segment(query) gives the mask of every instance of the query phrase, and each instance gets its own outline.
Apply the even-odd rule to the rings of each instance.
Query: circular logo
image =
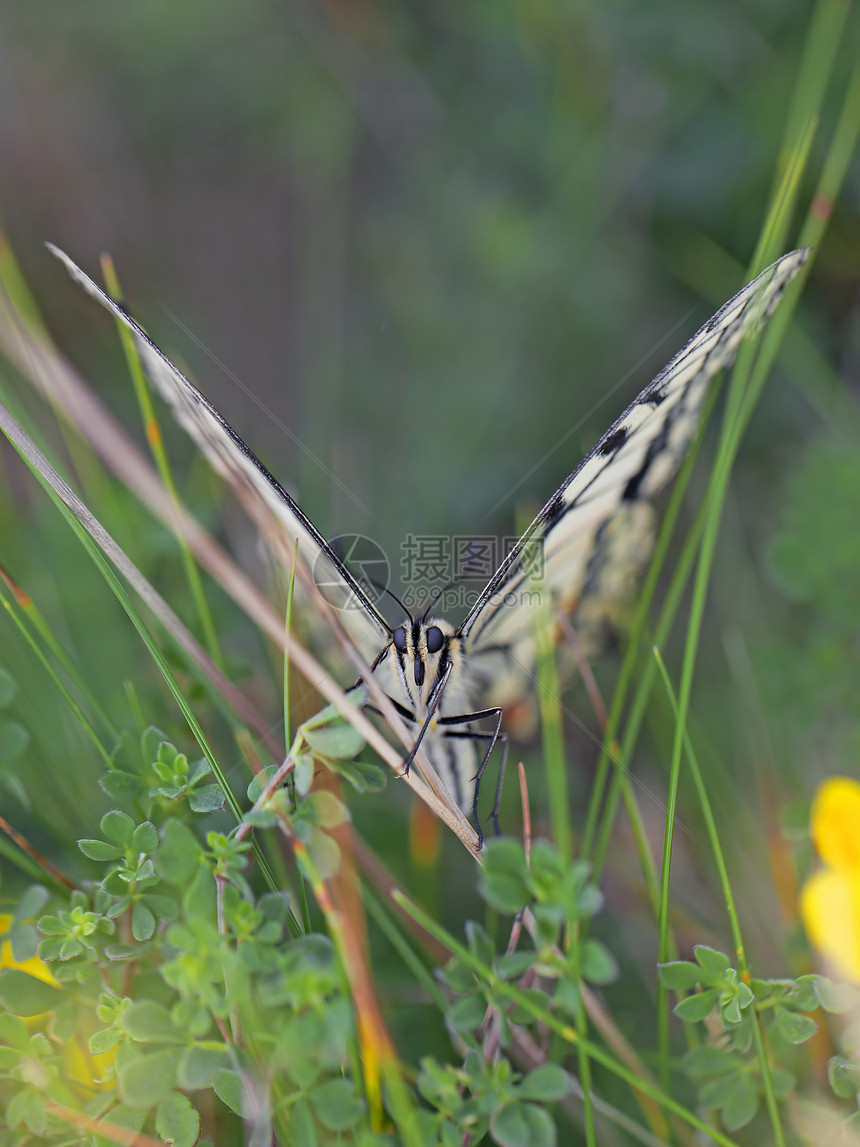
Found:
[[[328,543],[334,553],[347,568],[371,602],[376,603],[382,596],[387,588],[390,577],[390,567],[386,554],[374,540],[360,534],[343,534],[330,539]],[[338,610],[345,611],[363,608],[325,552],[320,551],[314,563],[313,574],[315,584],[327,602]]]

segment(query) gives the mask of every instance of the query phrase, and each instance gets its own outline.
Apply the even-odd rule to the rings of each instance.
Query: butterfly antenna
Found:
[[[367,581],[375,588],[391,597],[396,602],[409,618],[410,624],[414,624],[414,619],[410,611],[395,593],[385,585],[374,580],[368,578]]]
[[[445,585],[434,594],[421,619],[422,624],[425,623],[430,612],[442,596],[450,589],[458,585],[461,579],[455,579]]]

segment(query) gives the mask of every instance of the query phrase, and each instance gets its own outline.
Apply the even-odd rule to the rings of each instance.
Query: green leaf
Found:
[[[687,961],[674,961],[658,965],[658,972],[659,978],[664,987],[674,990],[692,990],[698,985],[702,977],[702,973],[698,965]]]
[[[79,848],[84,855],[93,860],[103,862],[119,859],[123,854],[123,850],[115,845],[96,839],[82,839],[77,842]]]
[[[94,1033],[89,1039],[88,1044],[88,1048],[91,1054],[96,1055],[104,1054],[112,1050],[118,1045],[122,1038],[122,1033],[115,1028],[111,1027]]]
[[[491,1132],[499,1147],[554,1147],[556,1140],[556,1127],[546,1111],[532,1104],[509,1104],[495,1108],[490,1125]]]
[[[152,822],[146,821],[136,826],[131,838],[130,845],[132,852],[149,854],[155,851],[158,845],[158,833]]]
[[[741,1023],[743,1017],[739,1001],[733,994],[727,999],[722,1000],[720,1004],[720,1018],[725,1028],[731,1028]]]
[[[321,878],[327,880],[336,874],[340,867],[340,850],[336,842],[324,832],[314,827],[307,844],[312,859]]]
[[[317,1118],[327,1129],[333,1132],[346,1131],[357,1123],[364,1111],[364,1102],[355,1095],[351,1082],[346,1079],[341,1078],[330,1080],[313,1088],[309,1094],[310,1103]]]
[[[494,838],[485,843],[485,861],[480,873],[479,884],[480,893],[487,903],[496,910],[506,915],[514,915],[530,901],[531,897],[525,878],[526,874],[524,853],[520,842],[511,838]]]
[[[19,689],[16,681],[6,669],[0,667],[0,708],[6,708],[11,702]]]
[[[135,1108],[149,1108],[158,1103],[170,1091],[176,1087],[176,1071],[179,1055],[177,1049],[171,1048],[145,1054],[138,1054],[117,1065],[117,1078],[120,1095],[124,1102]]]
[[[26,750],[30,742],[30,734],[24,726],[17,722],[2,718],[0,722],[0,766],[8,764],[20,757]]]
[[[227,1051],[193,1045],[183,1053],[177,1068],[177,1084],[185,1090],[196,1090],[211,1087],[216,1076],[220,1071],[229,1068],[230,1058]]]
[[[152,937],[156,928],[156,919],[152,912],[142,900],[138,899],[134,903],[132,910],[132,934],[137,942],[144,942]]]
[[[524,974],[537,960],[537,954],[533,951],[523,950],[504,954],[496,960],[495,968],[500,977],[506,980],[512,980]]]
[[[704,945],[695,945],[694,950],[694,956],[703,973],[701,981],[705,985],[717,984],[724,978],[725,974],[732,966],[730,959],[727,955],[717,950]]]
[[[19,898],[14,914],[14,918],[16,922],[28,920],[36,916],[49,900],[49,891],[44,887],[38,884],[29,886]]]
[[[315,769],[315,761],[312,752],[301,752],[296,758],[294,773],[296,793],[300,796],[305,796],[311,791]]]
[[[604,944],[594,938],[588,938],[582,945],[580,956],[580,969],[582,976],[586,981],[598,985],[606,985],[613,982],[618,978],[619,972],[618,966],[614,957]]]
[[[790,1044],[800,1044],[811,1038],[818,1031],[818,1026],[812,1018],[790,1010],[778,1005],[774,1008],[773,1029]]]
[[[63,995],[57,988],[18,969],[5,969],[0,972],[0,1004],[15,1016],[29,1017],[49,1011],[57,1007],[63,1001]]]
[[[179,910],[177,904],[171,897],[147,892],[143,894],[141,898],[146,905],[153,913],[157,919],[168,921],[172,921],[178,918]]]
[[[734,1086],[729,1097],[723,1105],[721,1111],[722,1122],[728,1131],[733,1132],[747,1125],[754,1117],[758,1107],[759,1098],[756,1083],[749,1074],[741,1074],[734,1077]]]
[[[33,1134],[40,1135],[45,1130],[46,1122],[44,1098],[39,1090],[34,1087],[21,1087],[9,1100],[5,1113],[5,1120],[9,1127],[15,1128],[24,1123]],[[22,1143],[21,1136],[16,1141]]]
[[[112,1124],[132,1132],[136,1135],[140,1133],[147,1118],[147,1111],[129,1107],[128,1105],[121,1103],[111,1107],[105,1118]],[[117,1140],[102,1138],[93,1141],[100,1144],[110,1144],[110,1147],[116,1147]]]
[[[365,743],[363,738],[352,725],[344,722],[316,729],[304,729],[304,737],[316,754],[336,759],[346,759],[354,757],[361,751]]]
[[[352,761],[338,760],[335,766],[337,773],[350,783],[355,790],[360,793],[376,793],[382,791],[387,785],[387,774],[385,770],[374,764],[362,761]]]
[[[193,813],[206,814],[221,810],[225,806],[226,796],[218,784],[211,784],[190,791],[188,795],[189,805]]]
[[[50,1027],[52,1037],[60,1043],[65,1044],[72,1040],[78,1025],[78,1003],[72,999],[67,999],[54,1009]]]
[[[201,845],[187,825],[177,819],[171,819],[162,826],[161,835],[161,844],[154,858],[156,871],[161,879],[175,887],[185,888],[195,877],[201,864],[202,852]]]
[[[143,784],[139,777],[131,773],[117,769],[104,773],[99,779],[99,785],[110,798],[118,803],[129,804],[135,800],[143,790]]]
[[[159,753],[162,743],[174,748],[166,734],[155,726],[149,726],[141,736],[141,754],[144,762],[148,765],[159,759]]]
[[[302,1097],[296,1101],[291,1110],[289,1127],[292,1144],[296,1147],[318,1147],[318,1138],[313,1116],[309,1102],[306,1098]]]
[[[223,1103],[231,1110],[243,1117],[246,1107],[245,1098],[245,1088],[241,1077],[234,1071],[227,1069],[222,1069],[216,1075],[213,1082],[214,1090]]]
[[[349,820],[350,815],[345,805],[332,793],[325,791],[319,791],[311,794],[300,804],[300,816],[306,817],[319,827],[325,829],[335,827]]]
[[[447,964],[437,971],[437,975],[454,991],[460,993],[471,991],[475,984],[475,975],[469,966],[462,962],[457,957],[453,957]]]
[[[475,1031],[480,1025],[485,1015],[487,1006],[486,1001],[481,993],[473,993],[462,998],[449,1007],[445,1014],[446,1023],[454,1032],[463,1033]]]
[[[818,976],[814,988],[815,995],[821,1007],[828,1012],[837,1014],[849,1011],[856,1007],[860,1001],[860,992],[850,984],[844,983],[836,983],[822,976]]]
[[[796,1076],[792,1072],[782,1068],[771,1067],[771,1081],[774,1093],[779,1097],[783,1097],[787,1095],[795,1089],[797,1082]]]
[[[118,810],[111,810],[103,816],[100,822],[100,828],[106,838],[124,849],[130,847],[136,826],[134,820],[126,814]]]
[[[716,1005],[719,997],[718,989],[710,989],[700,993],[689,996],[679,1002],[674,1009],[676,1015],[683,1020],[690,1022],[697,1022],[706,1019]]]
[[[482,926],[476,922],[471,920],[466,922],[465,929],[469,951],[474,957],[486,965],[491,966],[495,956],[494,944]]]
[[[30,1037],[30,1030],[24,1020],[7,1012],[5,1013],[0,1012],[0,1039],[20,1050],[28,1049]]]
[[[559,1065],[552,1063],[545,1063],[527,1074],[518,1086],[518,1093],[524,1099],[542,1102],[552,1102],[560,1100],[566,1097],[570,1090],[570,1080],[568,1075]]]
[[[142,999],[133,1002],[122,1014],[122,1026],[129,1036],[137,1042],[159,1042],[177,1044],[185,1044],[187,1040],[184,1034],[178,1030],[172,1021],[169,1010],[157,1001],[149,999]]]
[[[796,1009],[803,1012],[814,1011],[819,1005],[816,995],[816,988],[819,977],[815,974],[808,974],[798,978],[795,984],[795,990],[791,1002]]]
[[[155,1120],[156,1131],[165,1142],[177,1147],[193,1147],[197,1140],[200,1129],[200,1116],[185,1095],[175,1091],[167,1094],[158,1105]]]
[[[737,1059],[724,1049],[708,1044],[701,1044],[687,1052],[681,1062],[682,1069],[688,1074],[694,1077],[716,1075],[733,1072],[737,1069]]]
[[[699,1102],[704,1106],[712,1108],[721,1108],[730,1101],[735,1089],[740,1062],[736,1060],[733,1064],[732,1072],[715,1076],[700,1086],[698,1094]]]
[[[854,1099],[860,1090],[860,1064],[854,1059],[841,1056],[832,1056],[828,1063],[828,1080],[835,1095],[842,1099]]]
[[[17,963],[22,964],[33,957],[36,953],[38,945],[38,934],[34,925],[27,924],[21,924],[12,928],[5,938],[11,943],[13,958]]]

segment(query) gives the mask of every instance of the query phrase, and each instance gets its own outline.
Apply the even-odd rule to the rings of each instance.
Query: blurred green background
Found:
[[[710,313],[741,284],[762,223],[813,6],[799,0],[434,3],[328,0],[45,3],[33,0],[0,10],[0,216],[55,339],[132,429],[138,422],[116,333],[40,245],[50,238],[95,274],[100,252],[111,251],[134,312],[290,488],[328,535],[355,529],[373,536],[395,555],[405,534],[510,532],[516,515],[540,503],[626,404]],[[740,851],[760,848],[761,809],[738,801],[736,782],[765,757],[787,796],[807,798],[818,775],[857,764],[859,695],[850,651],[860,616],[856,427],[860,173],[855,163],[836,210],[782,366],[775,372],[742,451],[723,533],[694,701],[717,803],[737,831]],[[117,720],[129,719],[121,681],[149,673],[104,587],[4,445],[3,560],[69,640]],[[65,764],[57,760],[62,716],[2,619],[3,658],[27,684],[15,712],[34,740],[6,781],[39,790],[41,824],[72,820],[77,837],[106,805],[76,729],[65,728]],[[183,615],[191,615],[174,547],[131,503],[99,509]],[[592,733],[570,726],[573,798],[581,806],[597,749],[590,710],[577,693],[570,704]],[[812,164],[820,163],[858,42],[856,18],[851,16]],[[664,758],[641,757],[643,815],[660,830]],[[195,464],[187,496],[216,525],[215,487]],[[260,660],[232,611],[214,594],[231,650]],[[688,908],[707,913],[684,849],[696,850],[695,835],[678,843]],[[377,842],[393,832],[383,810],[406,807],[406,794],[393,784],[375,806]],[[232,515],[226,531],[249,565],[257,563],[253,534]],[[167,431],[180,474],[192,470],[192,451],[180,430]],[[540,760],[531,749],[533,796],[542,824]],[[274,722],[279,706],[272,677],[258,691]],[[599,671],[609,693],[617,660],[611,651]],[[146,698],[146,719],[168,719]],[[839,537],[838,570],[827,566]]]

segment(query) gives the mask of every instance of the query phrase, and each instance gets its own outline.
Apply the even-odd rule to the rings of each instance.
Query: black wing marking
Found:
[[[378,652],[380,641],[390,641],[390,627],[361,586],[295,501],[260,461],[215,408],[166,356],[141,327],[62,251],[48,242],[47,247],[63,262],[73,279],[132,332],[148,376],[208,461],[235,489],[246,507],[266,534],[271,536],[273,522],[288,536],[290,546],[279,545],[280,556],[291,562],[293,545],[298,541],[299,551],[319,586],[324,582],[324,596],[342,611],[345,624],[361,645],[367,640],[366,656]]]
[[[626,504],[653,497],[674,474],[694,434],[708,384],[715,375],[733,362],[742,339],[755,332],[773,311],[788,283],[805,263],[810,250],[805,247],[782,256],[718,310],[620,416],[543,507],[486,586],[458,630],[473,653],[483,645],[503,644],[528,632],[530,621],[518,607],[520,591],[527,588],[530,578],[529,546],[543,546],[544,578],[538,586],[555,600],[576,601],[585,580],[591,551],[597,533]]]

